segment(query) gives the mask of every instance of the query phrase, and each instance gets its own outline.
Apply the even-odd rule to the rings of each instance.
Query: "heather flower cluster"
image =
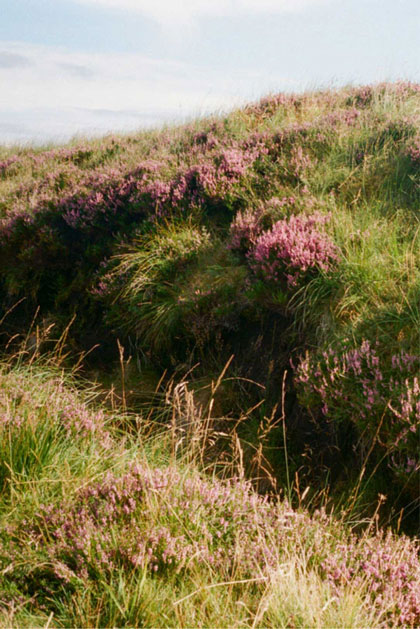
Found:
[[[357,538],[338,526],[333,535],[328,527],[330,522],[324,511],[316,512],[313,517],[293,510],[287,503],[271,502],[255,493],[248,482],[237,479],[223,482],[216,479],[205,480],[197,474],[182,476],[177,468],[153,468],[134,462],[127,473],[119,475],[109,472],[99,481],[79,489],[75,496],[66,500],[58,507],[53,504],[42,505],[34,521],[22,524],[32,546],[45,553],[56,581],[68,585],[86,584],[99,574],[111,576],[122,568],[129,571],[144,570],[158,577],[169,572],[183,573],[201,566],[212,566],[222,578],[257,578],[269,579],[297,547],[305,549],[305,560],[309,568],[318,570],[331,585],[335,596],[342,597],[349,586],[364,589],[366,601],[382,618],[382,626],[415,626],[420,620],[420,592],[418,587],[420,572],[416,544],[402,537],[396,538],[389,533]],[[7,549],[1,549],[4,557],[19,551],[10,542]],[[17,528],[9,527],[11,539],[19,539]]]
[[[346,101],[348,105],[353,103],[360,107],[365,108],[371,104],[375,96],[379,98],[385,94],[391,92],[401,99],[405,99],[420,92],[420,84],[408,81],[397,81],[394,83],[380,82],[374,86],[370,85],[353,88],[350,91]]]
[[[230,238],[228,246],[231,250],[246,251],[251,247],[255,245],[258,237],[263,229],[262,224],[263,211],[261,207],[255,209],[249,208],[242,212],[240,210],[236,215],[230,226]]]
[[[219,146],[220,140],[214,132],[218,130],[217,127],[217,123],[214,123],[211,129],[207,131],[203,131],[195,133],[192,138],[192,146],[196,147],[200,150],[211,150]]]
[[[351,104],[351,102],[357,103],[356,104],[361,107],[367,107],[371,102],[374,95],[374,88],[369,85],[353,89],[351,95],[348,100]]]
[[[415,137],[412,142],[406,151],[406,154],[409,158],[413,165],[418,166],[420,165],[420,136]]]
[[[35,426],[44,422],[49,423],[52,429],[56,431],[63,430],[65,435],[70,438],[94,438],[106,448],[110,447],[111,441],[110,434],[106,427],[107,420],[103,410],[95,411],[85,404],[75,390],[64,384],[60,378],[53,376],[39,388],[36,378],[32,383],[32,388],[28,386],[31,381],[28,377],[29,371],[17,375],[12,372],[6,373],[0,373],[0,440],[8,440],[11,434],[17,435],[22,430],[35,430]]]
[[[266,280],[276,282],[285,282],[288,287],[296,287],[299,281],[313,271],[320,270],[328,272],[339,259],[338,249],[329,237],[322,231],[331,216],[317,212],[311,215],[293,215],[288,219],[277,221],[270,229],[259,236],[254,247],[248,254],[250,262],[254,270]]]
[[[152,190],[151,195],[158,203],[162,214],[162,205],[169,202],[170,206],[175,207],[186,202],[190,202],[200,205],[210,199],[223,198],[231,193],[236,185],[247,172],[260,154],[259,150],[255,147],[251,148],[244,147],[234,143],[228,148],[213,152],[206,150],[202,155],[198,154],[196,163],[184,169],[179,170],[173,179],[162,186],[162,191],[156,195]],[[217,149],[218,144],[214,142],[210,145]]]
[[[160,160],[148,159],[129,169],[120,164],[110,166],[106,163],[90,171],[85,171],[80,167],[93,151],[79,147],[51,151],[30,156],[37,165],[47,163],[54,158],[61,164],[59,171],[48,171],[37,182],[35,188],[33,182],[24,185],[0,226],[0,237],[6,242],[23,223],[37,225],[44,215],[49,216],[54,207],[54,213],[64,219],[68,226],[76,230],[86,230],[96,226],[111,229],[128,219],[132,221],[156,213],[159,217],[170,209],[190,203],[202,203],[206,198],[221,197],[228,195],[260,154],[258,148],[243,148],[237,143],[232,143],[230,147],[217,150],[217,144],[213,142],[211,151],[206,143],[206,150],[196,154],[194,164],[180,166],[171,178],[162,172],[164,166]],[[4,169],[15,160],[13,156],[4,162]],[[33,211],[28,214],[28,203]]]
[[[298,145],[297,147],[293,147],[291,153],[289,164],[293,173],[298,179],[302,177],[307,170],[308,169],[313,166],[314,162],[308,153],[303,150],[302,146]]]
[[[77,191],[73,191],[69,196],[62,198],[58,204],[57,209],[67,224],[75,229],[85,229],[105,222],[112,226],[112,221],[118,221],[119,216],[129,206],[132,216],[146,214],[142,202],[144,195],[151,194],[150,187],[155,176],[162,169],[162,163],[151,160],[147,160],[136,166],[133,171],[126,173],[119,168],[108,168],[97,173],[94,179],[91,174],[86,180],[82,181]]]
[[[0,161],[0,176],[4,176],[7,174],[8,168],[14,164],[19,163],[20,159],[17,155],[14,155],[10,157]]]
[[[103,411],[101,410],[95,412],[84,405],[79,403],[75,404],[73,399],[71,404],[64,406],[58,415],[58,421],[65,429],[68,437],[77,436],[96,436],[108,448],[111,442],[109,432],[105,429],[106,419]]]
[[[209,564],[220,570],[225,569],[227,574],[235,567],[250,575],[257,564],[264,568],[268,565],[274,566],[279,548],[264,538],[264,533],[277,526],[278,541],[289,534],[293,524],[303,518],[285,505],[280,510],[252,491],[249,483],[233,480],[225,483],[203,480],[199,475],[183,478],[176,468],[153,469],[134,463],[129,472],[119,477],[109,472],[102,481],[79,491],[75,501],[64,508],[57,509],[51,506],[44,506],[39,515],[40,520],[33,532],[38,529],[41,541],[43,526],[47,526],[52,543],[48,549],[49,556],[55,565],[66,565],[73,571],[73,575],[83,579],[94,573],[96,564],[106,571],[112,571],[119,566],[147,568],[153,572],[187,569],[193,564]]]
[[[238,211],[233,220],[230,226],[228,248],[234,250],[244,253],[256,245],[257,239],[266,228],[271,225],[276,217],[287,215],[288,212],[294,210],[296,205],[296,198],[293,196],[285,196],[281,197],[274,197],[254,208],[250,207],[243,211]]]
[[[349,127],[355,126],[358,122],[362,112],[358,109],[353,107],[353,108],[338,111],[327,114],[323,117],[322,122],[323,126],[327,127],[329,126],[333,127],[337,125],[342,124]]]
[[[247,106],[245,111],[249,114],[264,118],[271,116],[281,108],[293,108],[297,109],[301,106],[302,100],[301,96],[293,94],[286,94],[281,93],[262,98],[258,103]]]
[[[291,122],[282,128],[250,134],[246,142],[249,147],[258,147],[260,157],[268,156],[269,160],[274,160],[283,165],[286,173],[292,174],[295,179],[301,177],[304,173],[317,164],[316,151],[328,146],[342,127],[349,129],[360,126],[363,120],[362,111],[356,107],[334,110],[321,114],[312,120],[299,122]]]
[[[406,479],[415,477],[415,472],[420,469],[420,462],[418,458],[418,446],[420,435],[420,389],[418,375],[420,364],[420,358],[403,351],[386,358],[366,339],[359,347],[336,350],[331,348],[323,352],[322,357],[308,356],[301,361],[295,372],[295,381],[301,393],[301,400],[309,406],[320,406],[324,415],[353,422],[359,429],[361,434],[364,430],[371,440],[379,430],[378,440],[390,456],[390,465],[397,474],[401,475]]]
[[[408,540],[402,539],[397,547],[391,533],[378,532],[375,536],[358,539],[353,535],[344,543],[338,544],[321,563],[327,580],[331,585],[336,596],[340,597],[348,584],[352,583],[355,588],[366,586],[377,611],[381,616],[381,626],[392,626],[395,622],[402,627],[417,627],[420,621],[420,568],[417,547]]]

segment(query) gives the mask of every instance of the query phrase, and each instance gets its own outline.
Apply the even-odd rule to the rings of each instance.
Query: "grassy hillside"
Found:
[[[0,620],[2,627],[141,627],[360,627],[417,626],[420,619],[419,565],[416,541],[379,530],[376,519],[351,524],[321,508],[309,515],[305,507],[307,490],[299,496],[300,507],[293,509],[288,502],[259,495],[244,477],[240,444],[234,433],[223,441],[225,455],[224,480],[209,461],[214,458],[214,442],[221,439],[217,421],[207,409],[196,406],[193,393],[186,384],[167,390],[162,405],[169,413],[170,422],[158,421],[157,407],[152,417],[104,411],[91,388],[77,391],[75,379],[51,362],[41,364],[3,363],[0,375],[0,436],[1,530],[0,539],[1,591]]]
[[[7,522],[1,544],[4,624],[64,626],[222,626],[283,626],[415,626],[420,620],[416,543],[400,533],[418,533],[420,412],[420,249],[419,245],[420,173],[420,85],[397,83],[294,95],[277,94],[230,114],[167,129],[44,149],[0,149],[0,317],[4,359],[0,376],[1,512]],[[98,389],[70,375],[73,369],[101,383]]]

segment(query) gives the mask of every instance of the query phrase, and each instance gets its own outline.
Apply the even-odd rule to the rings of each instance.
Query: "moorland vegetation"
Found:
[[[420,261],[419,232],[420,184],[420,85],[399,82],[296,94],[277,94],[229,113],[155,131],[74,142],[63,147],[0,148],[0,520],[0,613],[3,626],[391,627],[420,625],[420,564],[418,559],[420,406]]]

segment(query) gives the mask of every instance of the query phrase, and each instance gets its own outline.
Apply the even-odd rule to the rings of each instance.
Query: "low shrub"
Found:
[[[347,421],[355,425],[367,452],[372,442],[376,443],[386,457],[389,466],[404,487],[410,488],[417,499],[419,469],[418,448],[420,436],[420,389],[418,376],[420,361],[418,356],[401,351],[390,356],[367,340],[354,349],[350,346],[330,349],[320,354],[309,355],[300,362],[295,371],[295,381],[300,393],[300,401],[310,408],[321,408],[324,415],[335,422]]]
[[[303,279],[311,276],[315,272],[321,270],[327,273],[339,259],[338,250],[332,241],[322,230],[329,217],[318,213],[309,216],[303,215],[298,215],[276,222],[271,229],[263,233],[257,238],[255,246],[248,255],[253,269],[267,281],[285,283],[289,288],[297,286]]]
[[[39,593],[47,611],[60,612],[58,602],[65,591],[67,599],[102,584],[98,594],[102,607],[106,600],[104,583],[112,583],[116,575],[132,574],[143,580],[152,579],[155,583],[172,582],[175,589],[190,577],[218,573],[211,587],[224,582],[245,583],[249,580],[262,583],[274,589],[291,581],[300,562],[303,586],[313,573],[319,576],[337,600],[357,592],[360,604],[376,611],[375,626],[416,626],[420,619],[419,565],[415,544],[406,539],[380,533],[357,537],[338,524],[333,531],[330,518],[322,510],[310,517],[306,513],[294,511],[286,502],[280,503],[258,496],[247,482],[234,478],[229,481],[206,480],[192,470],[182,475],[177,467],[155,468],[135,462],[123,476],[109,472],[102,479],[76,491],[73,497],[61,502],[41,505],[31,522],[7,527],[0,550],[1,565],[12,561],[7,572],[7,583],[19,576],[20,588],[29,587],[35,575],[49,592],[48,600]],[[39,564],[34,571],[25,563],[15,564],[14,558],[33,553],[35,547]],[[253,594],[260,597],[258,588]]]

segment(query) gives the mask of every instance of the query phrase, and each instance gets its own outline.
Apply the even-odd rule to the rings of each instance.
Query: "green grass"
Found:
[[[20,450],[20,458],[8,458],[10,472],[8,491],[2,490],[0,515],[2,522],[0,558],[2,572],[0,617],[3,625],[13,627],[64,627],[68,626],[109,627],[121,626],[168,627],[288,627],[291,623],[297,627],[380,627],[399,624],[398,588],[394,600],[376,601],[367,576],[348,580],[338,595],[325,577],[322,566],[323,557],[336,554],[340,544],[351,544],[350,514],[330,516],[323,512],[311,519],[302,508],[292,513],[286,505],[279,504],[279,526],[284,528],[282,545],[276,538],[278,528],[270,528],[252,507],[248,514],[250,524],[242,529],[242,514],[235,515],[230,533],[217,544],[220,549],[231,548],[235,551],[217,569],[207,561],[195,561],[194,555],[174,569],[162,567],[155,573],[147,563],[132,567],[115,559],[109,564],[101,564],[99,548],[93,544],[85,557],[87,572],[77,572],[74,561],[79,554],[75,546],[61,555],[53,523],[46,514],[69,513],[65,522],[71,523],[73,505],[81,492],[109,478],[121,478],[134,462],[152,473],[155,468],[170,465],[168,479],[175,469],[178,481],[160,496],[159,490],[149,493],[139,510],[131,516],[131,525],[142,526],[145,532],[166,527],[173,534],[200,541],[202,526],[219,526],[219,517],[200,497],[193,510],[184,511],[177,501],[185,496],[184,483],[203,483],[217,493],[220,485],[204,452],[218,436],[218,421],[194,403],[194,395],[187,387],[168,390],[166,399],[172,414],[171,425],[162,431],[144,417],[137,417],[138,433],[120,432],[125,418],[107,410],[106,424],[111,440],[104,449],[99,432],[88,437],[79,432],[65,436],[60,432],[60,408],[71,398],[73,405],[93,418],[97,415],[98,402],[75,389],[75,379],[62,371],[40,364],[25,368],[3,365],[0,379],[4,400],[13,402],[16,380],[25,389],[26,395],[20,406],[26,420],[13,428]],[[274,563],[257,562],[250,571],[239,559],[247,556],[251,548],[247,535],[254,535],[252,544],[266,543],[275,555]],[[120,518],[102,532],[112,536],[105,549],[127,543],[127,524],[121,511]],[[402,561],[410,542],[394,538],[386,543],[396,562]],[[354,549],[384,542],[374,539],[373,519]],[[28,436],[28,430],[50,435],[40,448]],[[241,470],[241,462],[233,457],[227,475],[235,477]],[[3,425],[0,430],[2,453],[11,436]],[[36,460],[37,464],[27,465],[23,474],[21,462]],[[54,435],[49,428],[54,420],[56,428]],[[214,382],[213,392],[222,384]]]
[[[417,152],[420,116],[419,86],[400,83],[273,96],[223,116],[214,116],[184,125],[56,147],[13,149],[0,147],[0,306],[2,357],[0,368],[0,493],[1,539],[0,624],[5,626],[342,627],[416,626],[404,606],[412,594],[394,584],[391,566],[407,559],[414,576],[415,542],[404,537],[380,538],[380,526],[418,533],[418,499],[415,401],[420,322],[419,167]],[[82,551],[87,573],[77,564],[80,548],[60,549],[52,523],[43,511],[45,504],[73,521],[75,508],[87,508],[80,495],[112,475],[121,483],[135,461],[153,476],[158,467],[179,473],[178,486],[140,498],[129,525],[124,511],[93,534],[91,547]],[[256,230],[269,231],[275,222],[316,212],[329,217],[319,231],[337,247],[337,259],[328,271],[319,267],[303,270],[296,286],[257,271],[252,254],[259,233],[250,231],[239,247],[234,245],[235,217],[254,217]],[[177,507],[187,483],[209,482],[216,494],[225,480],[250,478],[253,496],[287,497],[299,517],[279,544],[276,529],[259,520],[260,506],[244,528],[233,512],[228,536],[204,500],[196,502],[187,514]],[[156,575],[145,560],[135,567],[128,563],[130,537],[147,538],[150,531],[167,529],[174,537],[204,544],[206,526],[212,530],[221,553],[231,552],[217,569],[196,550],[180,568],[159,565]],[[314,387],[316,366],[306,390],[294,374],[306,356],[311,365],[320,365],[329,352],[359,351],[365,341],[374,349],[382,373],[342,371],[326,393],[334,403],[327,412]],[[372,585],[375,576],[361,577],[358,561],[372,544],[392,557],[379,571],[386,594],[379,603]],[[252,571],[241,562],[247,551],[271,541],[277,552],[274,563],[259,561]],[[337,562],[341,550],[348,548],[352,577],[340,581],[327,561]],[[386,398],[370,403],[363,385],[381,386],[385,377]],[[114,554],[108,567],[101,559],[103,531]],[[398,368],[398,357],[412,365]],[[337,404],[339,388],[347,397]]]

